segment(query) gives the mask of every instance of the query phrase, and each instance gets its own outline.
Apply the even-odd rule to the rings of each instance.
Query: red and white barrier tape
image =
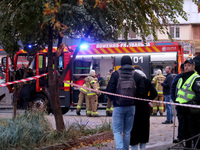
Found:
[[[0,84],[0,88],[1,87],[13,84],[23,82],[34,80],[43,76],[45,76],[49,73],[46,73],[39,75],[27,78],[14,81],[10,82],[5,82],[7,83]]]
[[[187,107],[200,108],[200,105],[199,105],[183,104],[171,102],[166,102],[153,100],[145,99],[134,97],[127,96],[118,94],[111,93],[103,91],[93,89],[87,88],[87,87],[72,83],[65,81],[63,82],[66,83],[76,87],[85,88],[83,89],[92,90],[90,91],[106,94],[116,96],[127,98],[139,100],[151,102],[161,103],[174,105]]]
[[[69,84],[73,86],[82,88],[96,92],[97,92],[110,95],[122,97],[127,98],[133,99],[146,101],[151,102],[161,103],[174,105],[187,107],[200,108],[200,105],[199,105],[183,104],[171,102],[166,102],[153,100],[145,99],[134,97],[127,96],[118,94],[111,93],[103,91],[91,89],[84,86],[83,86],[76,84],[65,81],[63,82]],[[17,83],[29,81],[39,78],[43,76],[45,76],[49,73],[46,73],[39,75],[23,79],[14,81],[1,84],[0,83],[0,87],[1,87]]]

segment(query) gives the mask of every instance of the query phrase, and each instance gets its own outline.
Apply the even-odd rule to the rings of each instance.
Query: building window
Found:
[[[180,38],[180,28],[176,26],[171,26],[170,29],[170,33],[171,37],[177,39],[175,38]]]
[[[132,31],[132,29],[129,30],[128,39],[136,39],[137,37],[136,33]]]
[[[153,39],[153,35],[151,34],[149,34],[146,38],[147,41],[152,41]]]
[[[130,29],[128,34],[128,38],[127,36],[128,40],[137,39],[137,36],[135,32],[134,32]],[[123,29],[122,34],[119,35],[118,39],[121,40],[125,40],[125,38],[124,33],[125,29]]]

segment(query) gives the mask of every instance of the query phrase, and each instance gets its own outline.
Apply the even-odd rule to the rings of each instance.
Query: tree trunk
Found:
[[[23,82],[19,84],[14,84],[14,91],[13,98],[14,104],[13,102],[14,106],[14,111],[13,120],[16,118],[17,106],[19,98],[19,95],[22,88],[24,84],[24,82]],[[33,58],[34,59],[30,60],[27,66],[23,75],[23,80],[26,76],[26,72],[27,74],[28,69],[32,62],[35,58],[37,54],[37,51]],[[14,70],[13,81],[15,81],[15,77],[16,73],[14,72],[17,70]],[[14,56],[13,58],[13,65],[14,63]]]
[[[53,31],[51,25],[49,28],[49,34],[48,51],[48,67],[49,77],[48,81],[49,85],[49,90],[51,98],[51,101],[50,101],[52,109],[53,109],[53,113],[55,118],[56,126],[57,131],[61,132],[66,129],[65,128],[64,122],[60,105],[59,92],[59,85],[57,75],[56,73],[53,73],[53,55],[52,51],[53,43]],[[56,55],[54,62],[55,60],[55,70],[57,67],[57,57]]]
[[[60,86],[63,82],[65,78],[65,76],[66,76],[74,61],[76,57],[76,56],[78,53],[80,49],[80,46],[84,40],[84,38],[81,38],[81,40],[78,45],[74,53],[72,59],[71,57],[70,61],[64,70],[60,79],[59,85],[60,83]],[[90,33],[91,32],[93,28],[93,23],[89,28],[85,36],[86,39]]]

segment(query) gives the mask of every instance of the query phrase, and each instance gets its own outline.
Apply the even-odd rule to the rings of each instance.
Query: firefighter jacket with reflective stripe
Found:
[[[193,84],[196,78],[200,78],[200,76],[196,73],[198,72],[194,72],[185,82],[186,83],[182,83],[183,81],[183,80],[181,77],[178,81],[177,86],[177,96],[176,101],[180,103],[186,103],[191,100],[195,97],[195,94],[193,90],[192,89]]]
[[[152,83],[155,84],[155,89],[156,89],[158,94],[163,94],[163,87],[159,82],[159,80],[162,84],[163,83],[166,77],[164,75],[160,74],[161,75],[157,75],[152,79]]]
[[[87,94],[87,90],[83,88],[80,88],[79,91],[84,94]],[[86,84],[83,84],[83,87],[86,87]]]
[[[99,86],[98,79],[90,75],[89,76],[85,78],[85,81],[86,87],[91,88],[97,90],[99,89]],[[89,90],[87,90],[87,95],[96,95],[97,93],[93,91]]]

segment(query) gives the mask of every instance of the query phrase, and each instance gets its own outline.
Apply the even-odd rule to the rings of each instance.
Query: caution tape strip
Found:
[[[145,101],[152,102],[161,103],[174,105],[188,107],[196,108],[200,108],[200,105],[198,105],[184,104],[169,102],[159,101],[147,99],[137,98],[138,97],[133,97],[117,94],[107,92],[93,89],[89,88],[87,88],[87,87],[72,83],[65,81],[63,82],[66,83],[76,87],[85,88],[83,89],[90,90],[96,92],[105,94],[110,95],[121,97],[128,98],[132,99]],[[10,82],[5,82],[7,83],[0,84],[0,87],[2,87],[13,84],[18,83],[34,80],[39,78],[43,76],[45,76],[49,73],[46,73],[39,75],[23,79]]]
[[[200,105],[199,105],[183,104],[171,102],[157,101],[155,100],[145,99],[134,97],[128,96],[117,94],[107,92],[93,89],[89,88],[87,88],[87,87],[72,83],[65,81],[63,82],[66,83],[76,87],[84,88],[84,89],[93,91],[94,92],[101,93],[105,94],[110,95],[121,97],[128,98],[136,100],[139,100],[151,102],[161,103],[174,105],[188,107],[196,108],[200,108]]]
[[[45,76],[49,73],[45,73],[40,75],[39,75],[27,78],[14,81],[10,82],[5,82],[7,83],[0,84],[0,88],[1,87],[13,84],[24,82],[34,80],[39,78],[43,76]]]

